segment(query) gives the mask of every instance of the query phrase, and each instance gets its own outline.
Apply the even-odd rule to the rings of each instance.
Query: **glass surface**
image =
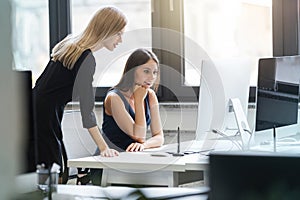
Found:
[[[119,80],[125,66],[125,63],[128,57],[133,50],[138,47],[146,47],[148,48],[152,46],[151,29],[151,0],[124,0],[120,1],[116,0],[105,0],[101,1],[95,0],[72,0],[72,33],[77,34],[83,31],[93,14],[100,8],[107,5],[117,6],[127,17],[128,23],[125,29],[125,33],[123,36],[123,41],[112,53],[105,49],[102,49],[94,53],[97,63],[93,86],[101,87],[109,87],[115,85]],[[150,29],[143,35],[133,33],[138,32],[143,29]],[[127,44],[133,39],[136,45]],[[132,45],[135,48],[124,48]],[[126,38],[128,37],[133,37],[135,38]]]
[[[12,5],[13,13],[12,11],[13,40],[13,55],[14,59],[15,69],[20,70],[31,70],[33,78],[33,86],[38,77],[42,72],[46,65],[49,59],[49,23],[48,4],[48,0],[13,0]]]
[[[257,79],[257,62],[259,58],[267,56],[272,56],[272,0],[263,0],[259,1],[255,0],[189,0],[184,2],[184,26],[185,36],[200,45],[212,59],[245,58],[249,58],[253,60],[253,67],[251,81],[251,85],[256,85]],[[191,64],[185,63],[185,85],[199,86],[200,80],[200,74],[195,70]],[[192,48],[185,46],[185,54],[190,54],[195,53]]]
[[[258,87],[256,103],[256,123],[255,130],[260,131],[268,129],[277,128],[297,124],[298,120],[299,87],[299,75],[300,56],[283,56],[285,57],[265,58],[259,59]],[[297,126],[295,128],[294,134],[297,133]]]

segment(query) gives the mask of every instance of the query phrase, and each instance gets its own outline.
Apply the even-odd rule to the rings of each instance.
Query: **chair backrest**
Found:
[[[73,110],[69,111],[65,111],[64,114],[62,122],[62,127],[65,147],[69,159],[85,157],[94,155],[95,152],[97,147],[94,141],[89,133],[87,129],[83,128],[82,123],[81,114],[79,110]],[[71,168],[69,174],[72,175],[77,173],[78,172]]]

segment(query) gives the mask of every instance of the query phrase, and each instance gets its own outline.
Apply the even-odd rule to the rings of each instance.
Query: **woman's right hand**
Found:
[[[137,84],[136,84],[134,89],[134,93],[133,93],[135,101],[136,100],[144,100],[148,92],[148,89],[145,87],[141,85]]]
[[[113,149],[107,148],[103,151],[101,151],[101,156],[106,157],[110,157],[119,156],[119,152]]]

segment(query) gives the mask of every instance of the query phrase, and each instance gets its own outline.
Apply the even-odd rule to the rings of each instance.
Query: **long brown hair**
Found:
[[[154,53],[146,49],[137,49],[131,54],[127,60],[122,76],[118,84],[113,87],[123,91],[127,91],[133,88],[135,84],[134,79],[134,74],[136,70],[137,67],[146,63],[151,59],[152,59],[157,63],[158,69],[158,74],[155,82],[153,86],[154,91],[157,91],[159,84],[160,79],[159,66],[159,61]]]
[[[116,34],[122,30],[126,26],[127,22],[125,15],[118,9],[114,7],[104,7],[96,12],[83,32],[77,36],[69,35],[56,45],[52,50],[52,55],[51,53],[52,60],[62,62],[65,67],[72,69],[74,65],[84,50],[88,49],[92,49],[96,47],[99,43],[108,38]]]

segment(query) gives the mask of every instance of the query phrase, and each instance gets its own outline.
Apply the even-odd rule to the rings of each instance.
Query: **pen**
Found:
[[[178,126],[177,133],[177,152],[171,154],[174,156],[184,156],[184,154],[182,153],[180,153],[180,129]]]
[[[177,150],[178,155],[180,152],[180,129],[178,125],[177,134],[177,144],[178,142]]]

